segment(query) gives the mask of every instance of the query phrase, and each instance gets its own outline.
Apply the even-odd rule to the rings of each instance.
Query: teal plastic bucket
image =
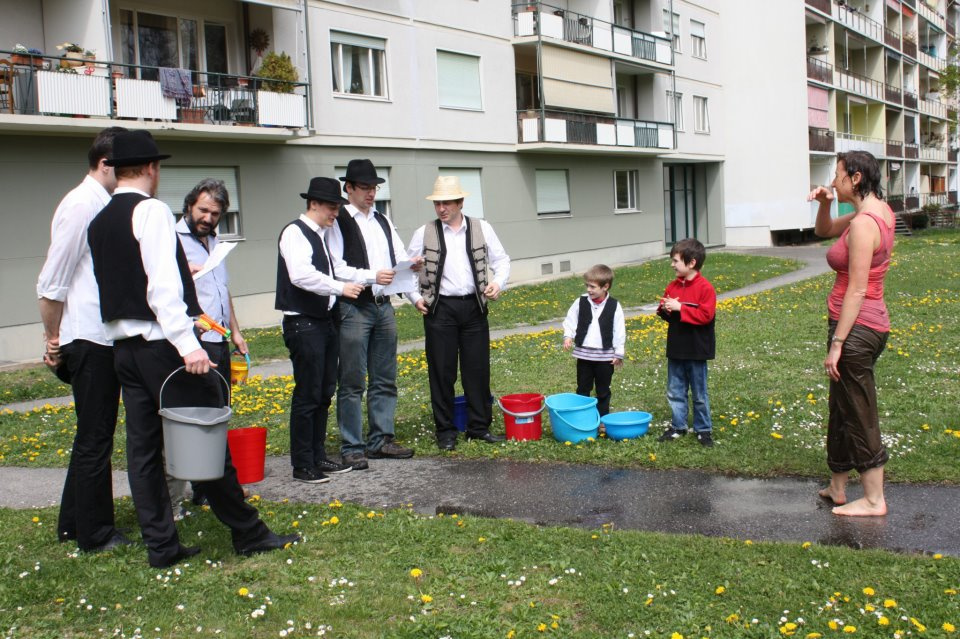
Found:
[[[597,439],[600,422],[600,418],[595,397],[587,397],[572,393],[562,393],[546,397],[545,404],[548,408],[552,432],[556,441],[576,443],[591,438]]]
[[[609,439],[618,441],[625,439],[636,438],[645,435],[648,431],[652,417],[651,413],[640,411],[622,411],[608,414],[600,418],[605,428],[605,434]]]

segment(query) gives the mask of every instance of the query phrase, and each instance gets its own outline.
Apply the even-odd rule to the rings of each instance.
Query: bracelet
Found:
[[[831,338],[830,342],[833,343],[835,342],[842,343],[845,341],[845,338],[841,338],[835,335]]]

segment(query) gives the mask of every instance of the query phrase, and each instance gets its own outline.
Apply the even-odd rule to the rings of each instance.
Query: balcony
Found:
[[[885,151],[885,140],[852,133],[836,132],[837,148],[837,152],[846,152],[858,150],[866,151],[877,157],[883,156]]]
[[[946,23],[946,30],[949,36],[956,38],[956,27],[953,20],[948,19]]]
[[[958,195],[956,190],[952,190],[948,192],[948,200],[949,204],[954,205],[958,204]]]
[[[917,94],[909,91],[903,91],[903,106],[909,109],[917,110],[918,104],[918,98]]]
[[[902,104],[902,92],[900,88],[888,84],[884,84],[884,89],[885,97],[886,101],[891,102],[898,104]]]
[[[909,195],[904,198],[904,209],[908,211],[911,210],[915,210],[920,208],[920,199],[918,195]]]
[[[518,139],[521,144],[542,143],[600,146],[639,149],[670,150],[674,149],[674,125],[670,123],[635,120],[576,112],[549,110],[542,111],[529,110],[518,112]]]
[[[886,142],[886,156],[890,157],[903,158],[903,142],[896,140],[889,140],[889,138]]]
[[[902,50],[903,54],[912,58],[915,59],[917,58],[917,47],[916,42],[905,37],[902,41]]]
[[[19,116],[54,116],[166,122],[214,127],[208,131],[234,126],[300,128],[306,127],[308,122],[307,103],[308,83],[290,83],[293,92],[283,93],[265,90],[272,87],[262,79],[245,76],[193,72],[191,86],[182,89],[192,97],[177,98],[166,96],[159,80],[159,67],[127,65],[108,61],[70,61],[65,68],[63,58],[36,56],[22,64],[12,64],[12,98],[9,105],[10,123],[16,123]],[[0,57],[9,58],[12,53],[0,51]]]
[[[910,142],[906,142],[903,144],[904,152],[904,159],[919,159],[919,145],[915,143]]]
[[[831,5],[830,0],[806,0],[806,4],[811,7],[820,11],[825,14],[829,15],[831,11],[830,7]]]
[[[938,118],[946,119],[947,115],[947,105],[940,101],[939,97],[939,93],[930,93],[919,101],[919,112]]]
[[[884,26],[880,23],[868,17],[857,9],[845,3],[841,5],[834,0],[832,15],[836,21],[861,34],[877,42],[884,43]]]
[[[948,162],[958,162],[958,153],[957,149],[950,148],[947,153],[947,158]]]
[[[809,151],[834,153],[835,148],[835,140],[833,130],[814,127],[808,127]]]
[[[833,77],[833,69],[832,65],[816,58],[807,56],[807,78],[827,84],[831,84]]]
[[[941,146],[929,145],[923,144],[920,148],[920,159],[925,161],[940,162],[947,162],[947,152],[945,148]]]
[[[668,66],[673,64],[672,38],[637,31],[565,9],[535,2],[525,2],[513,6],[514,35],[518,37],[534,36],[538,35],[621,55]]]
[[[901,38],[900,33],[889,28],[884,27],[884,41],[887,45],[892,47],[896,50],[900,50],[901,44]]]
[[[884,100],[885,94],[884,87],[884,83],[852,72],[834,69],[834,85],[846,91],[854,93],[880,101]]]
[[[902,195],[887,195],[886,201],[894,213],[901,213],[904,209],[904,200]]]

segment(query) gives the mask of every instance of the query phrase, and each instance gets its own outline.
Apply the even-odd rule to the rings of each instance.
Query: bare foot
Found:
[[[861,498],[842,506],[836,507],[832,509],[833,514],[844,516],[882,516],[887,514],[887,508],[884,500],[872,505],[866,498]]]
[[[829,486],[817,492],[820,497],[831,501],[838,506],[846,504],[845,492],[841,489],[835,492],[831,486]]]

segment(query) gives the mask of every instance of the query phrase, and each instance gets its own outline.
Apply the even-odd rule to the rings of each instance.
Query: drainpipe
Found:
[[[308,4],[309,0],[301,0],[304,41],[305,45],[306,68],[307,82],[308,84],[306,92],[308,116],[307,121],[309,131],[314,132],[314,116],[312,95],[314,88],[312,77],[310,49],[309,27]]]
[[[675,52],[673,48],[673,41],[674,35],[673,28],[673,0],[668,0],[669,12],[668,21],[669,29],[671,56],[673,62],[670,73],[674,116],[674,128],[673,132],[674,144],[674,149],[679,150],[677,125],[676,92],[676,73],[675,69],[676,59]]]
[[[102,0],[101,8],[103,24],[105,36],[105,54],[102,59],[112,61],[114,60],[112,31],[110,19],[109,0]]]
[[[539,99],[541,104],[540,108],[539,135],[543,137],[543,141],[545,141],[545,102],[542,61],[542,30],[541,13],[543,8],[541,4],[540,0],[536,0],[536,5],[537,9],[536,16],[537,45],[536,49],[537,53],[537,76]]]

